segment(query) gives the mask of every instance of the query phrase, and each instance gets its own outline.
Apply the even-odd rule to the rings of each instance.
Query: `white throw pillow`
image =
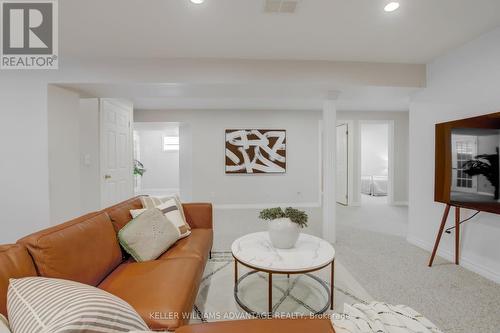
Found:
[[[182,237],[186,237],[190,235],[191,231],[189,226],[183,219],[179,209],[175,200],[171,199],[167,201],[156,207],[178,228]]]
[[[0,314],[0,333],[11,333],[11,332],[8,321],[7,320],[4,316]]]
[[[182,238],[189,236],[191,233],[191,229],[185,218],[182,206],[179,201],[177,197],[166,197],[162,198],[152,197],[141,197],[141,201],[143,205],[144,209],[129,210],[133,218],[134,218],[143,213],[146,209],[153,208],[157,208],[161,210],[170,221],[179,228],[180,233]]]
[[[183,207],[180,199],[179,196],[174,194],[175,195],[166,196],[162,197],[146,196],[141,197],[141,202],[143,206],[143,208],[154,208],[161,204],[166,202],[170,200],[174,200],[178,208],[181,215],[182,219],[189,230],[191,230],[191,228],[187,222],[187,220],[185,216]]]
[[[148,209],[144,212],[136,217],[120,230],[118,234],[119,241],[123,248],[138,262],[153,260],[157,258],[162,254],[180,238],[180,232],[177,226],[172,223],[158,208]]]
[[[136,330],[148,330],[147,326],[143,320],[129,304],[117,297],[95,287],[72,281],[39,277],[31,277],[19,279],[10,279],[7,297],[7,309],[12,333],[30,333],[41,332],[45,333],[72,332],[126,332]]]

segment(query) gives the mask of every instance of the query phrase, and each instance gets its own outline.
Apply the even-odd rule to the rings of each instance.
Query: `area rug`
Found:
[[[254,318],[238,305],[234,297],[234,262],[230,252],[215,252],[207,264],[190,323],[210,322],[215,321],[246,319]],[[273,275],[273,310],[276,316],[289,316],[310,315],[323,308],[329,302],[329,296],[326,290],[315,280],[303,275]],[[334,311],[329,310],[324,314],[342,313],[345,304],[368,303],[374,300],[349,273],[337,258],[335,265],[334,302]],[[268,296],[268,285],[267,274],[259,273],[248,276],[239,286],[239,297],[246,306],[258,312],[267,312]],[[313,274],[322,280],[329,286],[330,269],[326,268]],[[240,277],[251,270],[239,264],[238,271]]]

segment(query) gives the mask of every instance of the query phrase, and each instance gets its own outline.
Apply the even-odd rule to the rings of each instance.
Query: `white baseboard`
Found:
[[[408,202],[406,201],[395,201],[391,204],[394,206],[408,206]]]
[[[500,283],[500,272],[496,272],[483,265],[477,263],[472,261],[465,256],[461,255],[460,260],[460,266],[461,266],[486,278],[496,283]],[[407,241],[412,244],[416,246],[425,250],[429,251],[429,258],[434,245],[420,239],[413,237],[407,237]],[[449,261],[454,262],[455,256],[453,252],[449,250],[444,249],[440,246],[437,251],[437,255]]]
[[[311,208],[318,208],[322,207],[321,203],[317,202],[305,202],[301,203],[266,203],[244,204],[213,204],[214,209],[223,210],[228,210],[249,209],[263,209],[277,207],[288,207]]]

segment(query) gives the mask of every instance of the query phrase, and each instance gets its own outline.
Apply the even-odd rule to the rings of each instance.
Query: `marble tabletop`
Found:
[[[323,239],[307,234],[301,233],[295,247],[290,249],[277,249],[272,246],[268,232],[259,232],[246,235],[234,241],[231,248],[233,256],[240,262],[248,265],[256,269],[270,271],[288,273],[307,271],[318,269],[327,265],[333,261],[335,257],[335,251],[332,245]]]

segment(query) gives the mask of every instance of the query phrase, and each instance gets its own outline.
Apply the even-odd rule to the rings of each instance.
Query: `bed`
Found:
[[[388,182],[388,176],[380,176],[373,175],[369,176],[361,176],[361,193],[373,196],[387,196]]]

